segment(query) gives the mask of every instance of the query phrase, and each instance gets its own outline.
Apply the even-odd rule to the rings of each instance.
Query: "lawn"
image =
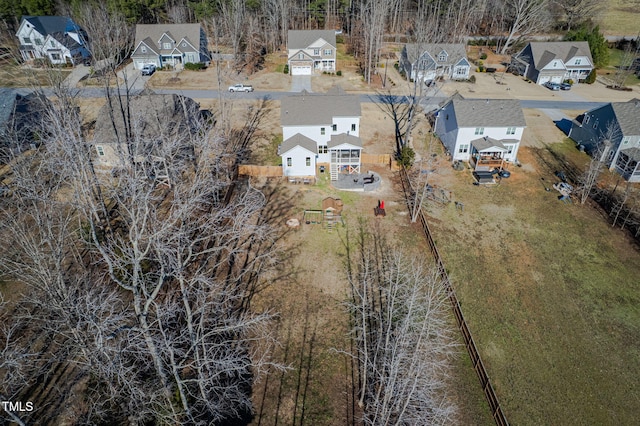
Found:
[[[638,20],[640,17],[640,9],[630,1],[626,0],[609,0],[605,13],[602,15],[600,27],[605,35],[619,35],[636,36],[638,32]]]
[[[64,80],[71,72],[71,69],[59,69],[55,68],[47,69],[41,69],[27,68],[8,63],[0,64],[0,81],[4,87],[22,87],[45,86],[50,86],[52,81]]]
[[[432,211],[432,228],[468,322],[506,415],[512,424],[635,424],[640,410],[640,380],[636,372],[640,369],[640,279],[640,254],[624,233],[611,227],[595,207],[560,203],[554,190],[546,191],[554,183],[553,170],[565,160],[573,164],[584,160],[568,140],[548,148],[521,148],[520,159],[524,167],[515,169],[511,178],[494,187],[472,186],[469,171],[458,172],[448,183],[457,200],[464,203],[464,213],[457,212],[453,206]]]

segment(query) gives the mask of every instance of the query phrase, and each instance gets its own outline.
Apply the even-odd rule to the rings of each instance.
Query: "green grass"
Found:
[[[558,202],[556,191],[546,192],[537,172],[527,173],[524,168],[514,171],[519,177],[494,188],[478,188],[467,183],[456,187],[456,198],[465,203],[465,212],[459,215],[451,205],[433,226],[440,250],[462,304],[463,310],[507,417],[512,424],[635,424],[640,410],[640,342],[637,337],[640,332],[640,254],[621,232],[612,229],[596,210],[590,207]],[[571,153],[568,162],[580,162],[580,154],[566,142],[553,147],[557,159]],[[555,180],[551,172],[542,172],[548,186]],[[550,163],[556,161],[552,155],[542,152]]]
[[[601,15],[601,20],[600,24],[602,31],[606,34],[636,36],[638,33],[638,21],[640,18],[640,10],[631,2],[627,0],[609,0],[607,10]]]
[[[609,65],[605,68],[610,75],[608,76],[612,78],[615,72],[616,72],[618,67],[626,60],[629,58],[625,58],[625,51],[618,49],[609,49]],[[640,85],[640,79],[633,72],[629,72],[629,76],[625,80],[624,85],[627,86]],[[628,66],[629,63],[625,64],[622,64]]]

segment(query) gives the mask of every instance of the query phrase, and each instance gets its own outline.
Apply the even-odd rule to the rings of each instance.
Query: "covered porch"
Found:
[[[330,175],[332,181],[337,181],[340,174],[352,175],[360,173],[361,161],[362,142],[358,137],[346,134],[341,134],[332,136],[328,144],[328,148],[330,153]]]
[[[477,171],[491,171],[495,169],[500,169],[505,167],[505,156],[508,151],[508,149],[499,141],[489,137],[484,137],[482,138],[471,141],[471,152],[470,165]]]
[[[625,180],[633,183],[636,182],[640,182],[640,149],[635,147],[620,151],[620,152],[616,161],[615,168],[616,172],[623,176]]]

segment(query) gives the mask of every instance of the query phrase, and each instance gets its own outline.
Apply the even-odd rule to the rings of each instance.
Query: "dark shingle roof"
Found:
[[[634,148],[630,148],[623,150],[620,151],[629,157],[629,158],[637,162],[640,162],[640,149],[636,147],[632,147]]]
[[[501,142],[495,139],[485,136],[485,137],[477,139],[471,141],[471,144],[475,147],[478,152],[481,152],[489,148],[496,147],[504,151],[508,151]]]
[[[452,63],[457,62],[462,58],[466,58],[466,49],[464,44],[442,43],[421,43],[413,44],[409,43],[405,45],[407,52],[407,58],[413,63],[420,58],[424,52],[428,52],[432,58],[437,59],[440,52],[444,51],[448,54],[447,63]]]
[[[40,33],[45,36],[57,32],[77,32],[79,29],[78,25],[74,23],[71,18],[64,16],[23,16],[23,19],[28,21]]]
[[[280,153],[281,155],[287,152],[296,146],[300,146],[314,153],[318,152],[317,151],[317,146],[316,142],[309,138],[299,133],[297,133],[283,142],[280,146]]]
[[[289,50],[294,49],[304,49],[308,47],[317,40],[321,38],[335,47],[336,45],[336,38],[334,30],[288,30],[288,38],[287,47]]]
[[[612,107],[616,116],[620,129],[625,136],[636,136],[640,135],[640,99],[636,98],[626,102],[615,102],[611,103],[611,107]]]
[[[525,127],[526,123],[522,109],[518,100],[512,99],[464,99],[454,98],[452,101],[458,127]]]
[[[158,42],[164,33],[168,33],[177,44],[185,37],[193,46],[197,50],[199,49],[201,28],[200,24],[137,24],[135,35],[135,48],[143,39],[148,45],[150,38],[152,45],[149,46],[159,50]]]
[[[361,111],[360,102],[357,96],[347,94],[339,88],[335,88],[324,94],[311,94],[305,91],[298,94],[286,97],[281,100],[281,124],[284,126],[331,124],[333,117],[360,117]]]

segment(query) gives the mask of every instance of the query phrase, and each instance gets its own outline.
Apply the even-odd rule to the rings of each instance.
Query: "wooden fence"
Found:
[[[442,280],[453,309],[457,324],[460,330],[475,371],[477,374],[484,393],[491,410],[492,417],[498,426],[508,426],[508,422],[498,400],[474,341],[463,315],[460,304],[450,281],[444,264],[433,239],[425,217],[421,210],[418,216],[428,243],[437,265],[439,275]],[[410,214],[412,210],[412,203],[414,191],[411,185],[405,170],[401,169],[400,174],[402,184]]]
[[[238,175],[246,175],[256,177],[283,177],[282,166],[269,166],[247,165],[239,165]]]

